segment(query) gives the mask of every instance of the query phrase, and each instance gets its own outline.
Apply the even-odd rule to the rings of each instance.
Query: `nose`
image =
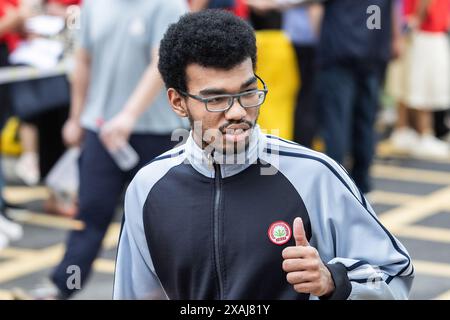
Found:
[[[246,116],[247,112],[245,108],[243,108],[237,100],[237,98],[233,98],[233,103],[231,107],[225,113],[225,118],[228,120],[240,120],[244,118]]]

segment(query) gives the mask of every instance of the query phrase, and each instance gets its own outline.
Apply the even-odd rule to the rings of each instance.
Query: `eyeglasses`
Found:
[[[226,112],[233,106],[235,98],[243,108],[253,108],[261,106],[264,102],[268,91],[266,84],[264,82],[259,76],[255,75],[255,76],[262,84],[264,89],[256,89],[236,94],[225,94],[217,95],[209,97],[202,97],[197,95],[193,95],[183,91],[177,90],[183,95],[204,103],[207,111],[212,112]]]

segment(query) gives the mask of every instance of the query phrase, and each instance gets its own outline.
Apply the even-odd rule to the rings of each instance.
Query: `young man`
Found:
[[[168,30],[161,42],[159,68],[167,88],[168,97],[174,111],[181,117],[189,117],[192,129],[186,143],[167,152],[139,171],[128,188],[125,201],[125,216],[118,249],[114,291],[114,299],[170,298],[176,299],[407,299],[413,277],[413,267],[409,256],[403,245],[382,226],[370,206],[341,166],[326,156],[277,137],[263,134],[256,123],[268,89],[256,73],[256,49],[254,32],[246,22],[226,12],[208,10],[184,16]]]

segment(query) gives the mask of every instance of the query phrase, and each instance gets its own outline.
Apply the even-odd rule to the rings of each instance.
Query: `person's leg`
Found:
[[[52,280],[58,288],[63,298],[67,298],[77,290],[68,289],[67,282],[69,276],[68,271],[68,266],[76,266],[80,268],[81,274],[81,287],[82,289],[91,271],[92,265],[99,252],[106,231],[113,217],[120,196],[123,190],[125,179],[125,175],[114,162],[101,143],[96,133],[87,131],[84,139],[79,165],[80,173],[79,196],[79,212],[77,218],[85,224],[84,229],[72,231],[69,236],[64,257],[51,276]]]
[[[38,132],[37,127],[29,123],[22,122],[19,129],[19,137],[22,147],[22,153],[15,167],[16,174],[28,185],[35,185],[39,182],[40,178],[39,166],[38,145]]]
[[[39,136],[38,138],[41,143],[39,143],[40,174],[42,179],[45,177],[65,151],[65,147],[61,135],[63,125],[68,116],[68,106],[62,106],[39,116],[38,126]]]
[[[359,78],[358,95],[354,106],[353,139],[352,147],[353,159],[353,165],[351,174],[356,184],[364,194],[370,191],[370,182],[369,171],[374,155],[376,141],[374,127],[379,101],[379,97],[380,83],[378,75],[374,72],[365,71],[360,73]]]
[[[440,111],[436,111],[433,113],[434,117],[434,130],[437,138],[443,138],[450,132],[450,128],[447,126],[446,122],[446,118],[448,111],[449,110],[442,110]]]
[[[314,108],[314,90],[315,66],[315,46],[297,46],[295,47],[301,78],[301,83],[299,92],[297,98],[295,113],[294,134],[294,141],[307,147],[311,147],[316,130],[317,125],[316,122],[316,114]]]
[[[3,196],[2,198],[1,193],[3,190],[3,176],[1,168],[1,157],[0,159],[0,216],[3,215],[4,205],[3,200]],[[0,232],[0,250],[8,246],[9,242],[8,238],[1,230]]]
[[[416,121],[417,129],[420,135],[419,142],[413,147],[412,154],[417,157],[434,158],[440,158],[447,159],[450,155],[450,148],[446,142],[437,138],[434,133],[433,122],[433,116],[432,111],[425,108],[420,110],[415,110],[416,116]]]
[[[425,135],[434,135],[433,124],[433,117],[431,112],[425,109],[421,110],[417,110],[416,113],[417,117],[416,118],[417,129],[420,135],[424,136]]]
[[[6,205],[2,195],[4,184],[3,170],[1,160],[1,154],[0,156],[0,249],[6,247],[10,241],[15,241],[20,239],[23,234],[23,229],[20,225],[12,221],[6,216],[5,209]],[[10,115],[10,104],[9,87],[3,83],[0,87],[0,133],[1,133],[4,125]],[[0,67],[8,66],[8,51],[6,46],[4,43],[0,43]]]
[[[23,237],[23,230],[22,226],[12,221],[6,214],[6,205],[2,194],[4,186],[3,167],[2,168],[1,154],[0,157],[0,250],[8,245],[10,241],[16,241]],[[2,128],[0,124],[0,132]]]
[[[336,65],[319,71],[317,75],[316,84],[317,118],[320,122],[321,134],[325,142],[326,154],[338,162],[342,163],[349,146],[350,138],[350,125],[352,121],[352,107],[354,103],[356,86],[353,72],[349,67]]]
[[[413,121],[412,117],[414,113],[408,107],[405,102],[399,101],[397,104],[397,120],[394,129],[391,134],[389,139],[392,146],[397,152],[401,152],[405,154],[411,153],[413,146],[417,144],[419,140],[419,136],[415,129],[415,121]]]
[[[397,114],[398,116],[397,121],[395,126],[397,130],[398,129],[409,128],[409,114],[407,106],[404,102],[400,101],[399,101],[397,105]]]

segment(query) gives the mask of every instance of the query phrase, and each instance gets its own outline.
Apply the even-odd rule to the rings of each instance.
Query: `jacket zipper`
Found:
[[[215,175],[215,180],[214,203],[214,209],[213,216],[214,220],[213,225],[214,247],[214,254],[217,279],[218,279],[219,293],[219,298],[221,301],[224,297],[223,286],[223,281],[221,271],[220,257],[219,244],[219,215],[221,196],[221,172],[219,164],[214,163]]]

